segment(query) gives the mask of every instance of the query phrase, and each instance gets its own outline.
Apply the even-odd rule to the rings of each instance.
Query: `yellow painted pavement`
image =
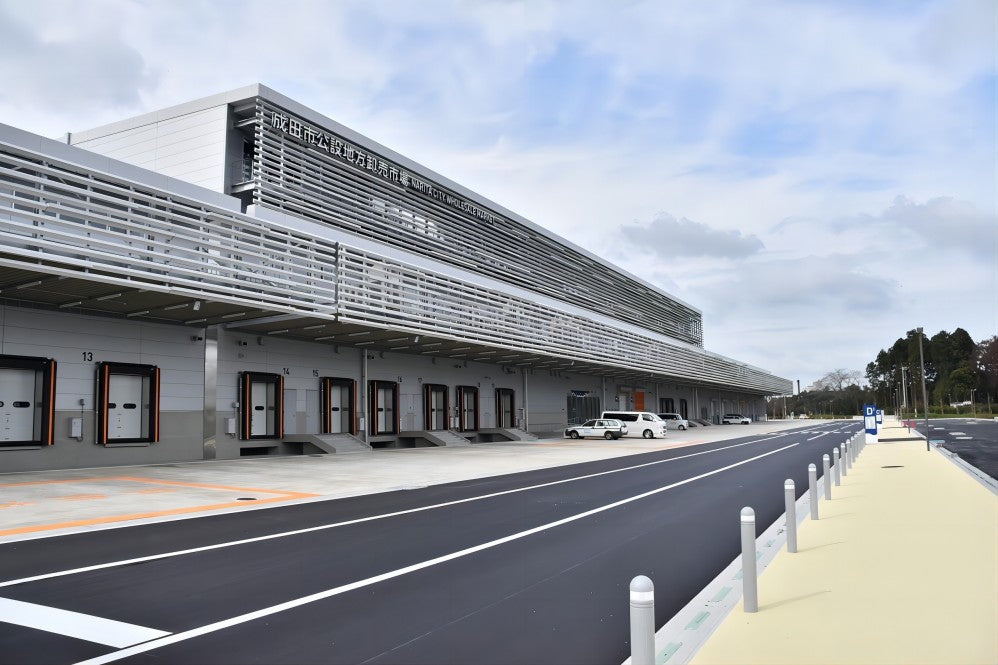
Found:
[[[798,531],[798,554],[781,551],[759,578],[759,612],[746,614],[739,603],[691,661],[701,665],[728,663],[934,663],[952,665],[967,663],[998,664],[998,498],[934,449],[927,453],[924,439],[868,445],[840,487],[833,487],[832,501],[820,501],[819,521],[804,520]],[[889,425],[880,438],[902,438],[906,430]]]

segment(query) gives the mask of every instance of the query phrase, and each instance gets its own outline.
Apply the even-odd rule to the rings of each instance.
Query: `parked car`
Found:
[[[690,424],[688,420],[684,418],[679,414],[675,413],[659,413],[658,415],[666,424],[669,429],[685,430],[689,428]]]
[[[627,426],[619,420],[611,419],[593,419],[582,424],[568,427],[565,431],[565,435],[573,439],[583,438],[591,436],[596,436],[604,438],[608,440],[618,439],[627,434]]]
[[[655,413],[630,411],[605,411],[601,414],[601,418],[610,418],[622,421],[629,428],[624,436],[651,439],[649,438],[665,437],[667,429],[664,423]]]
[[[751,419],[740,414],[726,414],[722,417],[721,422],[723,424],[749,424],[752,422]]]

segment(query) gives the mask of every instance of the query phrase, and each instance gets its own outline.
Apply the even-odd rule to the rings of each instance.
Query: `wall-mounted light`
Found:
[[[417,343],[420,341],[420,337],[419,335],[415,335],[413,338],[413,343]]]
[[[200,300],[195,300],[193,304],[193,311],[199,311],[203,302]]]

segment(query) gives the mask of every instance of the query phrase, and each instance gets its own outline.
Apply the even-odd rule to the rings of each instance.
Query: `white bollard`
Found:
[[[822,458],[823,466],[823,477],[822,477],[824,489],[824,498],[830,501],[832,497],[831,492],[830,459],[828,454],[824,454]]]
[[[646,576],[640,575],[632,579],[630,586],[630,623],[631,661],[632,665],[655,665],[655,645],[654,586],[652,580]]]
[[[838,447],[834,447],[833,450],[834,463],[833,468],[834,482],[836,486],[840,486],[840,464],[841,466],[840,452]]]
[[[785,492],[785,502],[787,545],[787,551],[793,553],[797,553],[797,538],[796,509],[795,484],[792,479],[787,479],[784,486]]]
[[[754,614],[758,609],[757,576],[756,539],[755,514],[753,508],[745,507],[740,512],[743,585],[743,607],[745,612]]]
[[[848,459],[849,453],[850,443],[851,442],[847,441],[842,444],[841,469],[841,473],[844,478],[848,475]]]
[[[813,463],[808,466],[809,487],[810,505],[810,515],[812,520],[819,520],[818,505],[816,467]]]

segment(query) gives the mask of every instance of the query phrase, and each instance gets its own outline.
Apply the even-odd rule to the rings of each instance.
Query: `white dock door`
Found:
[[[35,441],[34,425],[35,419],[36,372],[31,369],[0,369],[0,441]]]
[[[109,378],[108,395],[108,439],[139,439],[143,437],[142,429],[143,413],[143,377],[135,375],[111,374]]]

